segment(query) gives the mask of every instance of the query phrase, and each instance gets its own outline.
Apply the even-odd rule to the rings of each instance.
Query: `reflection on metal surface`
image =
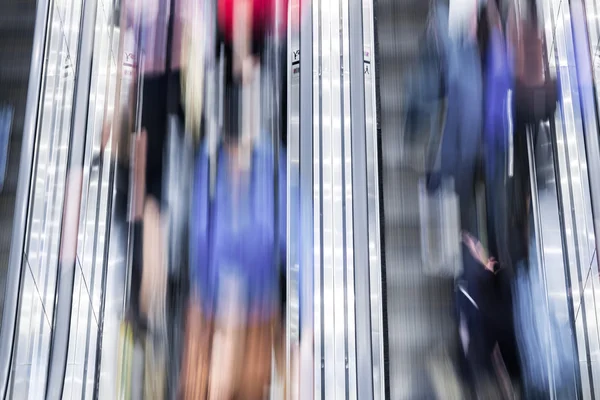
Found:
[[[43,92],[38,129],[37,150],[33,166],[32,191],[25,248],[24,278],[20,303],[19,332],[12,368],[13,375],[11,393],[23,398],[49,398],[72,397],[92,397],[96,380],[99,323],[103,315],[106,260],[107,213],[113,197],[109,183],[110,163],[93,164],[99,149],[100,134],[110,88],[114,89],[114,60],[110,63],[112,36],[106,13],[113,7],[101,1],[87,2],[84,11],[82,1],[74,0],[69,2],[51,2],[47,7],[42,3],[38,5],[38,24],[47,24],[46,55],[43,64],[35,49],[32,63],[39,63],[40,68],[32,68],[32,75],[36,70],[43,82]],[[34,132],[36,120],[30,115],[28,122]],[[29,148],[26,141],[23,152]]]
[[[288,177],[286,218],[287,222],[287,251],[286,258],[287,274],[286,291],[287,295],[286,324],[286,376],[287,386],[286,399],[299,399],[300,382],[298,372],[299,365],[300,333],[300,280],[302,276],[300,272],[302,243],[301,222],[300,172],[301,168],[300,159],[300,143],[301,139],[299,118],[300,108],[300,75],[293,70],[299,67],[299,59],[300,31],[288,23],[287,65],[286,70],[288,90],[287,115],[288,149],[287,169]],[[292,0],[289,9],[288,20],[297,19],[299,14],[299,0]],[[312,159],[308,158],[304,161],[312,165]],[[309,202],[313,201],[309,196]]]
[[[74,334],[71,323],[74,319],[78,323],[82,310],[85,314],[85,306],[77,316],[73,314],[74,285],[78,267],[82,268],[80,258],[76,256],[80,240],[81,224],[80,217],[85,215],[85,211],[80,208],[86,182],[84,166],[85,148],[90,145],[87,135],[82,133],[87,131],[88,122],[87,118],[90,104],[90,81],[93,67],[92,62],[97,59],[94,53],[96,12],[98,1],[86,1],[83,5],[81,28],[78,45],[78,64],[75,68],[75,86],[72,121],[70,125],[70,141],[67,165],[67,181],[65,187],[65,198],[63,216],[61,223],[60,252],[57,264],[59,275],[56,287],[56,299],[54,307],[53,326],[50,344],[51,348],[48,374],[45,391],[45,398],[61,398],[64,394],[64,390],[69,388],[65,381],[67,371],[69,344],[69,338]],[[84,304],[91,308],[89,296]],[[81,330],[77,329],[76,335],[81,337]]]
[[[95,30],[93,45],[93,63],[91,71],[89,99],[86,125],[84,129],[86,138],[83,159],[84,171],[82,195],[79,207],[81,216],[79,224],[77,250],[78,261],[75,272],[72,303],[72,314],[70,324],[70,338],[63,395],[70,393],[75,397],[90,398],[94,392],[95,383],[98,379],[96,367],[101,356],[98,349],[111,349],[116,341],[111,342],[107,341],[105,346],[100,345],[103,339],[102,330],[105,324],[106,279],[108,264],[107,254],[110,223],[109,215],[114,178],[111,180],[111,169],[114,168],[110,156],[103,158],[106,162],[94,163],[99,151],[102,129],[106,117],[108,100],[114,97],[116,71],[113,67],[116,62],[113,51],[113,25],[108,23],[104,12],[111,12],[112,6],[101,0],[96,5],[97,11],[95,20],[89,21]],[[110,320],[113,315],[108,314],[108,324],[110,327]],[[109,358],[108,362],[114,363],[114,359]],[[107,293],[112,297],[114,293]]]
[[[376,204],[366,205],[369,200],[377,199],[377,188],[374,115],[374,86],[369,86],[369,111],[365,109],[363,58],[362,1],[337,0],[332,2],[314,1],[311,10],[303,15],[299,38],[290,31],[290,106],[289,112],[290,139],[288,221],[298,209],[300,225],[289,224],[288,239],[291,244],[299,237],[298,249],[292,244],[288,250],[288,285],[291,303],[288,307],[288,352],[292,352],[294,341],[293,319],[294,289],[300,287],[300,325],[299,398],[317,397],[373,398],[373,379],[378,381],[375,398],[383,398],[383,355],[381,336],[381,314],[372,315],[371,300],[375,295],[374,308],[380,308],[380,286],[370,293],[370,277],[381,282],[378,258],[378,221]],[[370,131],[365,133],[365,112],[370,113]],[[376,337],[371,344],[371,317],[376,325]],[[372,350],[377,358],[377,371],[371,369]],[[299,260],[299,276],[295,275],[295,260]],[[292,4],[291,12],[298,12]],[[366,29],[374,29],[370,23]]]
[[[312,295],[313,299],[313,335],[314,394],[314,398],[323,398],[325,389],[324,384],[324,344],[323,334],[324,306],[322,262],[323,243],[321,239],[321,233],[323,228],[322,213],[322,190],[321,179],[322,175],[321,150],[321,109],[320,105],[321,97],[321,62],[320,58],[321,52],[320,42],[321,22],[321,0],[313,1],[311,6],[312,16],[312,36],[310,40],[313,64],[312,73],[312,118],[313,126],[312,130],[313,182],[313,246],[314,250]],[[301,80],[301,84],[306,81]]]
[[[298,79],[300,84],[299,105],[299,130],[300,166],[299,215],[300,223],[299,234],[301,238],[300,259],[300,284],[300,353],[298,385],[298,399],[315,398],[317,393],[321,393],[321,362],[319,297],[320,289],[320,275],[316,267],[321,264],[317,262],[317,249],[319,205],[318,198],[315,194],[314,183],[318,181],[318,162],[318,142],[315,138],[315,132],[318,132],[318,119],[315,114],[314,104],[318,102],[318,82],[316,78],[318,70],[318,59],[313,50],[313,38],[316,27],[315,6],[300,15],[299,47],[290,49],[294,52],[298,49],[298,61],[299,75],[294,75],[296,68],[292,67],[292,79]],[[296,13],[300,13],[299,9],[291,9]]]
[[[378,162],[379,158],[377,139],[376,75],[374,51],[375,47],[374,36],[373,0],[363,0],[363,24],[364,58],[365,106],[366,138],[367,173],[369,253],[370,289],[371,297],[371,339],[373,370],[373,399],[385,398],[384,341],[382,283],[382,274],[380,229],[379,194],[380,189],[379,182]]]
[[[50,351],[51,328],[54,317],[55,289],[57,282],[57,272],[60,231],[64,194],[68,151],[70,143],[72,104],[74,100],[74,72],[78,64],[78,42],[81,5],[77,0],[64,9],[54,2],[50,2],[48,16],[43,22],[49,21],[46,44],[46,64],[43,68],[43,100],[39,118],[37,145],[39,149],[34,160],[32,183],[32,195],[29,206],[28,235],[23,252],[27,261],[27,269],[21,295],[20,314],[15,362],[12,368],[15,377],[23,377],[29,373],[28,379],[13,379],[12,393],[19,393],[21,398],[40,398],[44,396]],[[67,66],[63,73],[58,73],[61,66]]]
[[[46,23],[49,12],[49,1],[40,0],[37,4],[36,18],[29,81],[27,106],[25,112],[21,157],[14,214],[13,232],[7,276],[0,336],[0,357],[1,361],[0,370],[0,398],[6,398],[9,384],[9,377],[13,352],[16,341],[15,334],[17,330],[18,312],[21,282],[23,286],[31,285],[31,271],[29,267],[25,268],[27,261],[23,254],[31,190],[32,173],[35,169],[33,164],[36,133],[38,129],[38,111],[43,79],[43,56],[46,51]],[[15,375],[13,381],[17,384],[26,385],[29,380],[29,368],[23,367],[20,375]],[[26,363],[25,356],[19,360],[22,365]],[[28,298],[26,302],[30,307],[32,302]],[[30,325],[30,320],[26,318],[26,326]],[[33,315],[27,311],[26,316]],[[30,289],[29,295],[34,296]]]
[[[545,273],[544,252],[542,232],[542,225],[539,195],[537,181],[537,175],[535,151],[535,145],[533,139],[533,131],[529,128],[526,128],[528,157],[531,195],[532,214],[534,237],[529,239],[537,246],[535,253],[537,259],[533,261],[539,270],[538,274],[543,277],[545,298],[543,302],[544,306],[544,310],[537,310],[545,313],[549,313],[549,302],[547,278]],[[550,382],[549,394],[551,398],[556,398],[554,376],[551,370],[551,360],[552,354],[545,354],[547,369],[546,373],[549,375],[549,384]],[[551,327],[546,325],[545,329],[550,332]]]
[[[587,292],[593,299],[596,288],[600,286],[596,273],[589,281],[587,278],[593,259],[595,240],[590,189],[590,181],[593,171],[589,171],[586,158],[586,132],[595,131],[595,122],[591,119],[595,112],[591,105],[590,92],[585,90],[585,74],[581,68],[589,68],[589,63],[576,63],[577,56],[571,8],[555,0],[544,4],[543,10],[546,21],[546,38],[555,37],[554,42],[547,41],[550,67],[550,71],[559,77],[561,84],[562,107],[555,120],[556,138],[555,160],[557,173],[560,177],[558,194],[559,204],[562,210],[561,217],[567,293],[572,293],[572,302],[569,306],[571,317],[571,322],[574,326],[580,366],[580,375],[583,398],[594,398],[597,390],[595,383],[600,378],[599,366],[592,356],[600,348],[599,337],[595,334],[597,323],[596,302],[588,300]],[[549,284],[554,279],[548,271],[547,278]],[[550,295],[553,289],[549,287]]]
[[[313,49],[315,74],[314,113],[314,126],[315,232],[314,244],[315,248],[315,314],[315,396],[327,398],[337,396],[353,398],[373,398],[371,358],[371,299],[369,285],[369,235],[367,197],[367,178],[363,60],[362,1],[343,1],[313,4]]]

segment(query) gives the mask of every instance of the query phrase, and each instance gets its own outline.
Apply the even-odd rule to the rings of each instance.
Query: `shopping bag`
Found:
[[[418,188],[419,202],[419,210],[421,241],[421,256],[425,274],[435,276],[458,277],[462,272],[462,250],[461,245],[459,203],[458,195],[455,193],[452,178],[443,178],[440,189],[432,192],[428,192],[426,179],[420,179]]]

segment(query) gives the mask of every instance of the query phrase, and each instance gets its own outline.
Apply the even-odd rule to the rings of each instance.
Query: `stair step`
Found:
[[[22,1],[12,0],[2,0],[0,3],[0,8],[2,12],[0,15],[0,33],[11,32],[32,31],[35,24],[37,2],[29,0]]]
[[[1,193],[16,193],[18,179],[22,145],[22,140],[18,137],[16,138],[11,138],[9,150],[9,157],[6,170],[6,174],[3,187]]]
[[[16,197],[16,193],[1,193],[0,198],[0,252],[5,252],[10,251],[10,246],[12,238],[12,230]]]

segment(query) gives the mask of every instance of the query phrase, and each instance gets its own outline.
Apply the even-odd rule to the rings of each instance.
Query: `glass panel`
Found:
[[[114,171],[115,165],[109,148],[105,150],[100,147],[109,113],[108,105],[115,98],[117,52],[113,48],[115,42],[114,35],[119,34],[114,25],[112,0],[99,0],[96,4],[96,12],[93,56],[87,116],[86,137],[83,161],[83,177],[77,247],[77,259],[70,325],[70,339],[68,347],[67,370],[70,374],[65,376],[65,387],[69,387],[74,398],[92,398],[98,379],[96,366],[100,359],[105,364],[116,365],[116,358],[101,359],[100,349],[114,347],[114,342],[107,342],[105,347],[99,340],[104,324],[110,329],[114,324],[115,315],[111,312],[105,313],[105,300],[119,294],[122,304],[122,294],[109,292],[112,286],[107,286],[107,277],[110,272],[118,275],[119,270],[111,269],[107,257],[109,241],[107,239],[108,227],[114,189]]]
[[[13,367],[16,372],[29,365],[30,378],[25,387],[19,387],[19,382],[14,380],[13,392],[19,391],[20,398],[39,398],[44,396],[48,366],[49,347],[54,308],[59,261],[60,229],[65,188],[66,171],[69,149],[74,89],[74,72],[77,68],[78,37],[82,3],[76,1],[52,2],[48,19],[43,81],[38,132],[31,188],[31,197],[28,236],[24,251],[24,267],[28,270],[21,295],[21,316],[17,332],[16,362]],[[29,315],[25,310],[32,310]]]

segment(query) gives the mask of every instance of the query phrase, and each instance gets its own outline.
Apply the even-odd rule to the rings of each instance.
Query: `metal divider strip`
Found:
[[[300,320],[300,350],[298,399],[310,399],[315,397],[315,393],[320,393],[321,365],[321,346],[318,313],[320,309],[320,275],[316,267],[321,264],[317,261],[318,226],[319,204],[315,189],[318,176],[318,164],[315,163],[318,153],[315,148],[314,133],[318,131],[318,120],[315,114],[315,106],[318,92],[314,74],[317,58],[313,52],[314,22],[315,18],[314,9],[297,9],[300,20],[300,31],[298,47],[292,47],[293,51],[298,50],[299,86],[299,160],[300,180],[299,184],[300,242],[299,290],[301,294],[299,306]],[[296,71],[292,67],[292,74]]]
[[[300,76],[296,69],[300,67],[299,51],[300,39],[300,31],[290,22],[298,20],[299,14],[299,0],[292,0],[288,9],[287,54],[286,84],[288,85],[287,118],[288,149],[286,162],[288,177],[286,215],[287,226],[286,283],[287,302],[286,319],[286,391],[285,395],[287,399],[298,399],[300,385],[298,372],[293,355],[301,356],[297,352],[300,348],[300,328],[299,324],[301,279],[300,273],[302,238],[301,224],[300,169],[300,126],[299,122],[300,104]],[[305,161],[312,165],[312,159]]]
[[[324,352],[323,321],[324,315],[323,273],[322,268],[323,264],[322,251],[323,253],[322,230],[323,222],[322,217],[323,213],[322,192],[322,169],[321,128],[322,124],[321,85],[322,80],[321,63],[321,46],[320,42],[321,32],[321,0],[314,0],[312,4],[313,21],[312,26],[312,39],[310,51],[313,55],[313,73],[312,77],[313,93],[313,102],[312,106],[313,114],[313,197],[314,256],[313,272],[314,284],[314,366],[315,370],[314,381],[315,389],[314,398],[323,398],[325,393],[324,380]]]
[[[375,57],[373,0],[363,0],[363,28],[364,50],[365,113],[366,131],[367,173],[369,252],[370,290],[371,296],[371,337],[373,372],[373,398],[382,400],[385,396],[384,349],[383,316],[382,272],[381,255],[379,194],[378,156],[377,141],[376,77]]]
[[[354,244],[353,240],[354,230],[352,189],[353,191],[352,170],[352,145],[350,83],[350,39],[349,4],[348,0],[342,0],[342,29],[341,33],[342,49],[342,57],[341,76],[343,93],[342,104],[343,119],[342,124],[342,156],[343,180],[344,222],[344,246],[346,250],[344,263],[345,267],[344,285],[345,289],[346,337],[347,379],[347,398],[353,400],[357,399],[357,383],[356,340],[355,291]]]
[[[361,378],[358,382],[357,389],[357,398],[367,400],[373,398],[373,367],[371,346],[364,344],[371,343],[371,303],[369,261],[369,244],[368,226],[369,220],[367,190],[367,153],[365,113],[365,89],[363,60],[363,5],[361,0],[349,0],[349,24],[352,28],[349,32],[350,108],[351,112],[352,150],[352,180],[354,231],[355,291],[356,337],[357,376]]]

